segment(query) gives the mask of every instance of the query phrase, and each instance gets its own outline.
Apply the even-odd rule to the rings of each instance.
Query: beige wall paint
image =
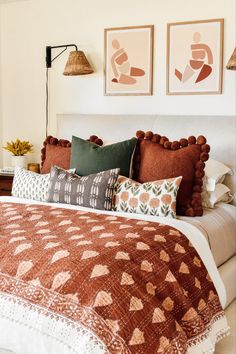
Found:
[[[188,115],[235,115],[235,72],[224,70],[223,75],[223,95],[166,96],[166,23],[171,22],[217,18],[225,18],[224,67],[234,48],[236,11],[235,0],[227,0],[227,7],[222,0],[201,0],[197,2],[192,0],[167,0],[163,1],[151,0],[91,0],[89,3],[81,0],[33,0],[2,5],[1,22],[2,22],[1,51],[2,98],[3,102],[2,116],[3,120],[3,141],[10,139],[20,138],[29,139],[35,146],[35,155],[29,159],[39,161],[39,152],[44,138],[45,130],[45,45],[56,45],[74,42],[86,53],[95,70],[95,74],[79,77],[63,77],[62,72],[68,55],[63,54],[53,65],[50,71],[50,133],[54,134],[56,130],[56,114],[61,113],[145,114]],[[103,30],[107,27],[142,25],[155,24],[154,71],[154,95],[145,97],[108,97],[103,95]],[[9,164],[9,155],[4,151],[4,165]]]
[[[31,1],[29,0],[0,0],[0,4],[10,3],[14,2],[25,1]]]

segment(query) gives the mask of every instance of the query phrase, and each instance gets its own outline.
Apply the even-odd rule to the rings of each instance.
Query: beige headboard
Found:
[[[205,135],[211,147],[210,156],[222,162],[235,170],[236,170],[236,117],[232,116],[183,116],[135,115],[99,115],[93,114],[89,115],[73,114],[58,114],[57,119],[57,136],[61,138],[71,139],[72,134],[86,139],[89,135],[95,134],[102,138],[106,142],[117,142],[135,136],[136,131],[140,129],[145,131],[150,130],[161,135],[165,135],[174,140],[192,135]],[[225,182],[235,194],[236,190],[236,176],[234,171],[234,176],[228,176]]]

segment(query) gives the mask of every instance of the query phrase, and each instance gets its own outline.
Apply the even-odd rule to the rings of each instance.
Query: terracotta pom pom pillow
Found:
[[[67,140],[63,139],[58,139],[52,136],[48,136],[43,144],[44,146],[41,151],[41,174],[50,173],[51,167],[54,165],[67,170],[70,168],[71,148],[71,142]],[[103,145],[103,141],[95,135],[93,135],[87,140],[101,146]]]
[[[201,194],[203,182],[205,163],[209,157],[210,146],[207,143],[205,136],[200,136],[196,139],[193,135],[187,139],[183,138],[178,141],[171,142],[167,137],[149,132],[138,131],[136,134],[138,142],[134,158],[134,179],[141,183],[180,176],[183,177],[179,190],[177,198],[177,214],[189,216],[201,216],[203,212]]]
[[[115,187],[114,206],[115,211],[133,213],[176,218],[176,197],[182,177],[167,179],[151,182],[144,183],[142,184],[123,176],[119,176]]]

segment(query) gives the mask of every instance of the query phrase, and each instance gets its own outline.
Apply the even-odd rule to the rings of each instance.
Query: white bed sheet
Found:
[[[223,309],[226,304],[226,291],[209,247],[209,245],[205,235],[199,228],[193,225],[186,220],[174,219],[144,215],[110,212],[96,210],[75,206],[64,204],[53,204],[55,207],[78,210],[87,210],[94,213],[113,215],[129,218],[140,219],[166,224],[174,227],[186,235],[195,248],[205,265],[213,281],[219,296]],[[74,349],[68,344],[65,348],[65,343],[61,343],[57,340],[51,337],[43,336],[43,340],[41,333],[32,329],[15,322],[14,323],[6,318],[0,318],[0,347],[14,351],[15,354],[42,354],[55,353],[60,354],[75,353]],[[11,197],[0,197],[0,202],[9,203],[16,203],[52,205],[52,203],[42,203],[35,201]],[[14,335],[9,338],[9,333],[14,333]],[[78,353],[82,353],[82,351],[75,351]],[[27,338],[27,340],[22,340],[22,338]]]

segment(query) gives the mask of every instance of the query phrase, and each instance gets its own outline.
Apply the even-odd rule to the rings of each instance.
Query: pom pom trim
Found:
[[[202,135],[201,135],[196,138],[195,136],[190,136],[187,140],[186,138],[182,138],[178,141],[171,142],[166,136],[162,136],[154,133],[150,131],[146,132],[146,133],[140,130],[136,132],[136,137],[140,140],[147,140],[153,143],[161,145],[164,149],[172,151],[175,150],[184,149],[189,146],[195,144],[200,146],[199,160],[196,163],[194,167],[195,169],[195,179],[194,177],[192,196],[191,203],[185,208],[184,213],[187,216],[202,216],[203,212],[202,205],[201,194],[203,182],[202,180],[204,176],[205,161],[207,161],[209,157],[210,147],[207,143],[207,139]],[[140,150],[137,144],[135,160],[135,167],[137,173],[140,168]]]

